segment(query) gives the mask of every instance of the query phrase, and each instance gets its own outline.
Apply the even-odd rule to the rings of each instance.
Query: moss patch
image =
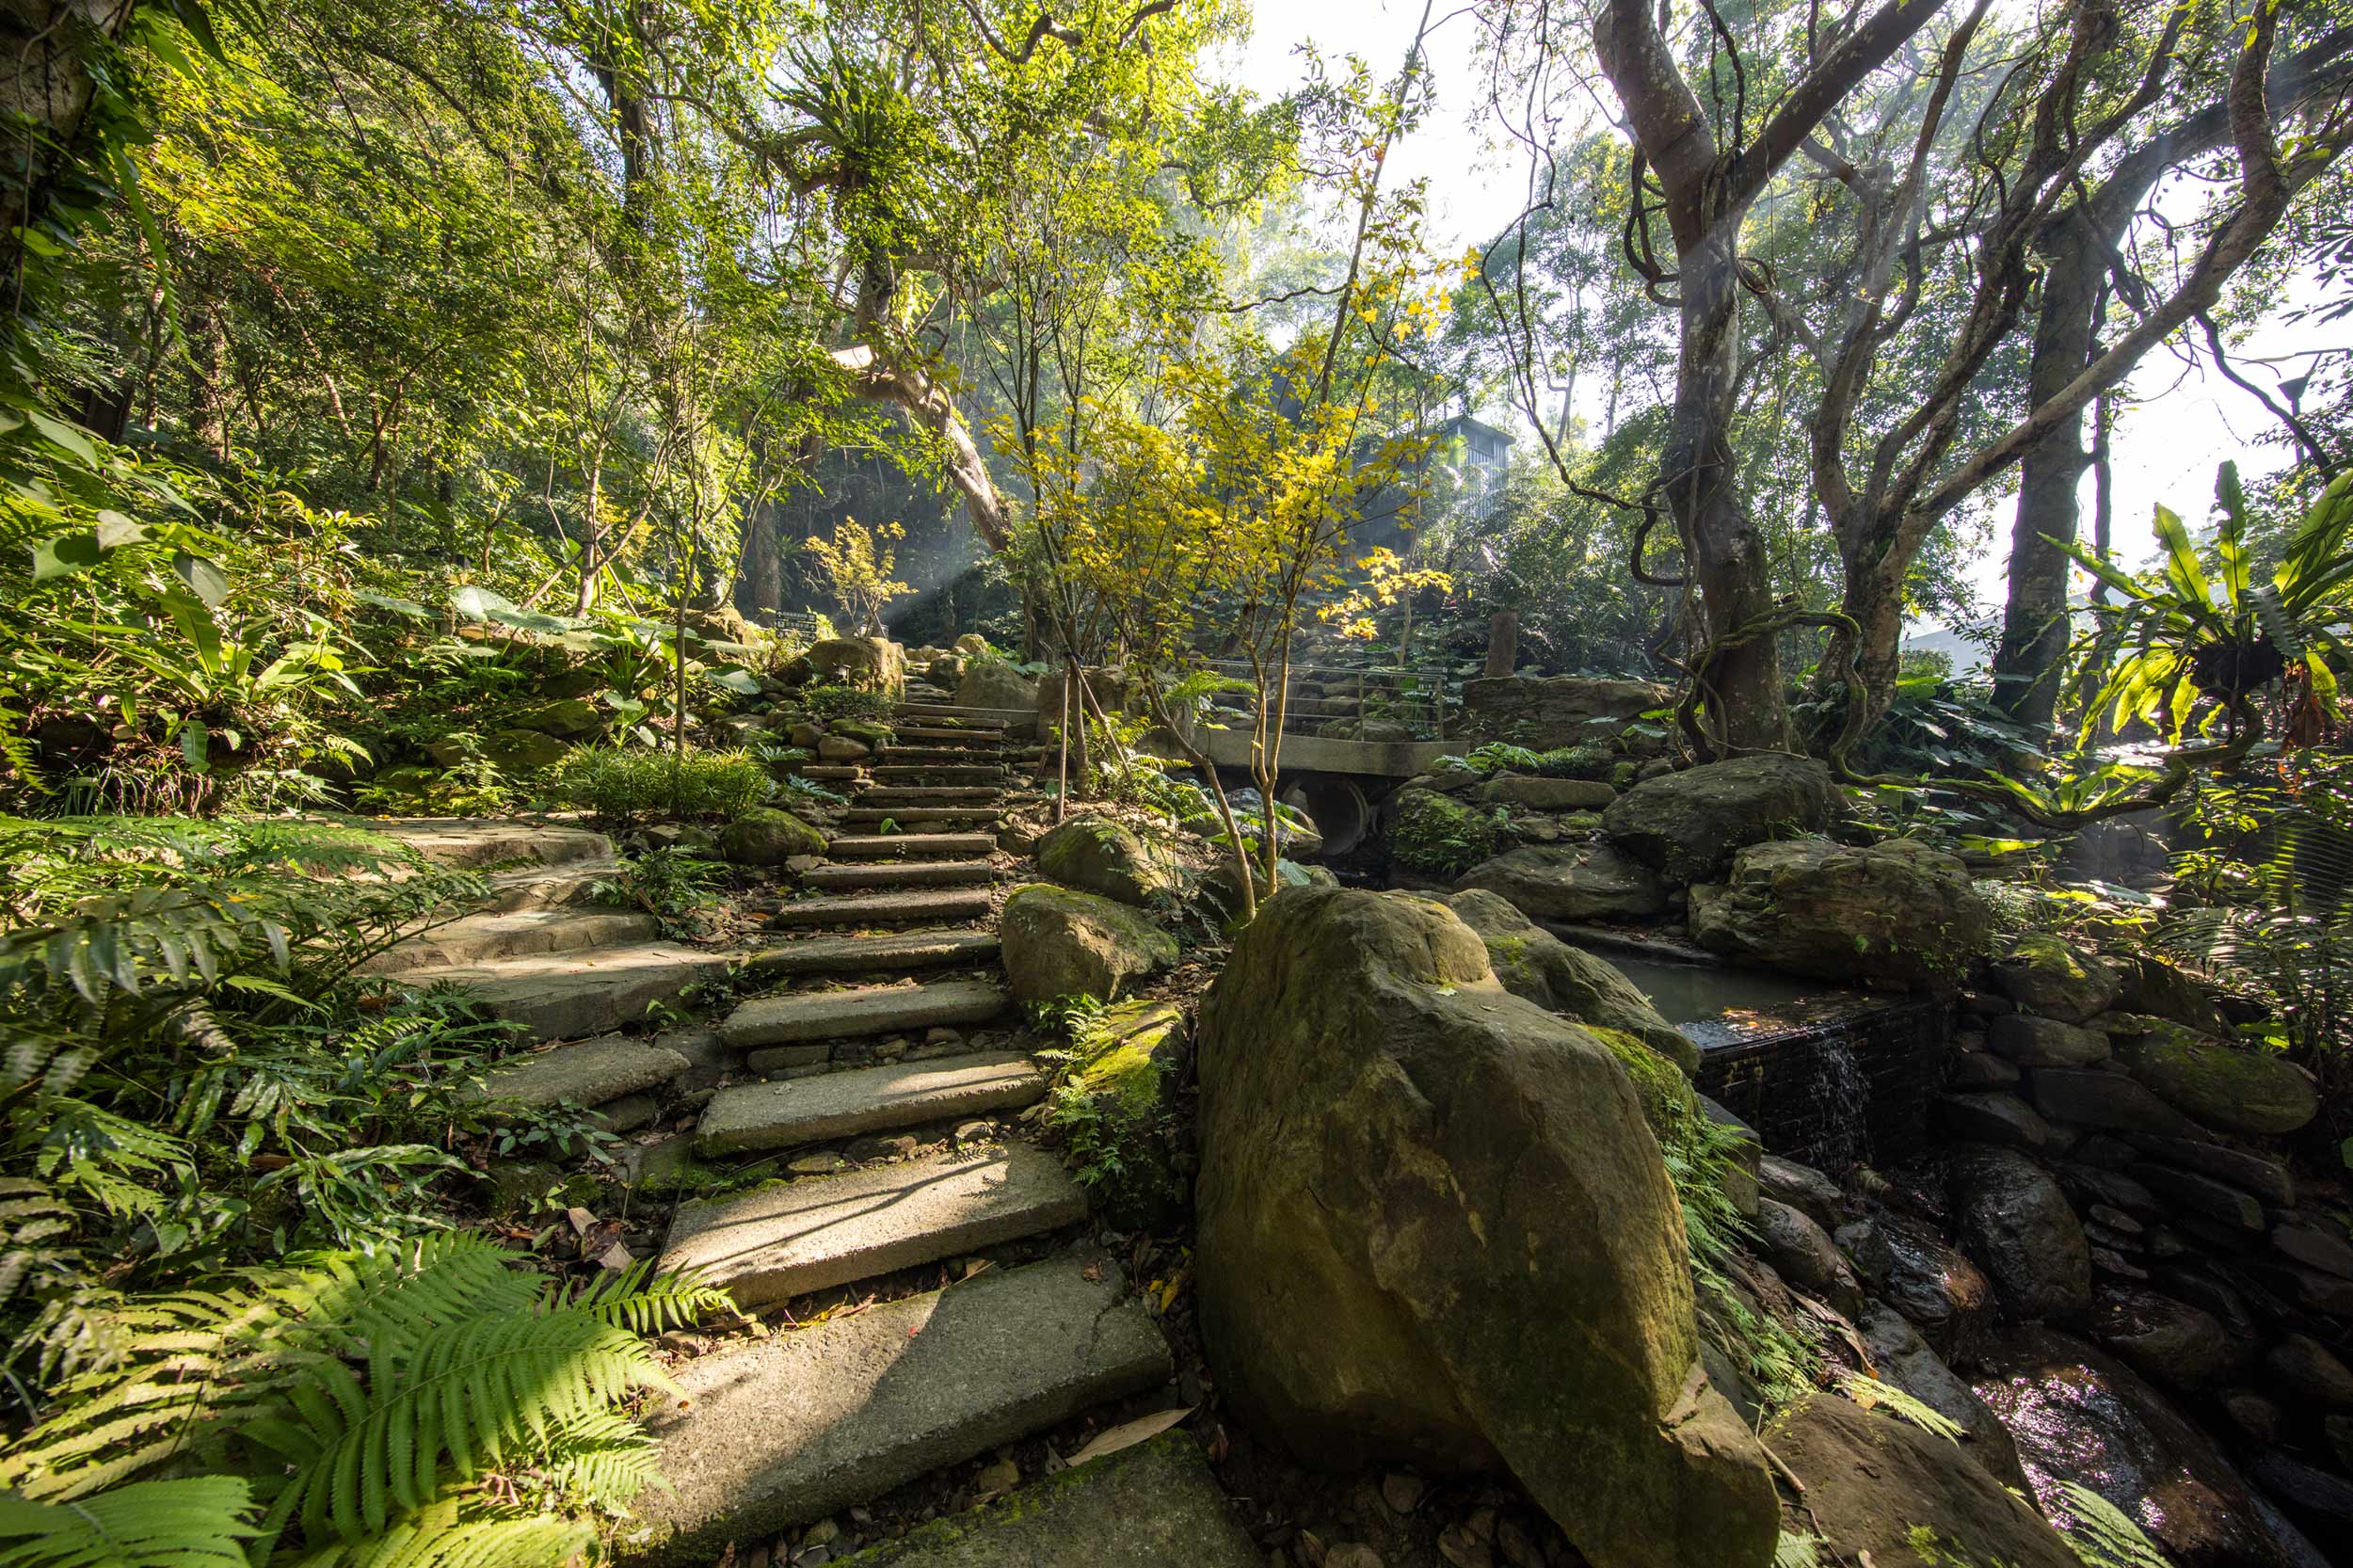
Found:
[[[1183,1064],[1182,1016],[1175,1004],[1141,1000],[1107,1009],[1081,1025],[1074,1038],[1069,1074],[1054,1092],[1048,1121],[1063,1137],[1077,1176],[1113,1224],[1131,1228],[1152,1228],[1171,1223],[1184,1208],[1185,1186],[1176,1163],[1172,1112],[1176,1085]]]
[[[1500,847],[1495,821],[1449,797],[1432,791],[1416,789],[1404,792],[1399,796],[1390,840],[1390,852],[1395,862],[1426,875],[1448,877],[1458,875],[1493,856]]]
[[[2177,1109],[2209,1126],[2244,1133],[2273,1136],[2296,1131],[2313,1119],[2319,1106],[2315,1088],[2297,1068],[2276,1055],[2238,1048],[2169,1022],[2157,1021],[2152,1032],[2123,1047],[2121,1054],[2133,1077]]]

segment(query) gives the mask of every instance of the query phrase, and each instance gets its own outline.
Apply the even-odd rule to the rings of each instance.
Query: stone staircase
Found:
[[[1059,1160],[998,1123],[1044,1096],[1048,1080],[1025,1051],[997,963],[995,841],[1029,717],[922,702],[902,710],[898,738],[867,769],[824,860],[768,914],[775,939],[749,953],[708,953],[659,941],[647,926],[573,897],[594,875],[553,876],[561,866],[609,868],[612,846],[576,829],[543,828],[500,840],[506,855],[436,840],[426,851],[523,859],[531,892],[415,938],[380,960],[382,973],[463,984],[547,1041],[576,1041],[501,1064],[488,1092],[535,1103],[594,1106],[616,1128],[696,1112],[690,1129],[637,1152],[640,1204],[658,1189],[648,1172],[711,1193],[678,1203],[661,1254],[663,1267],[698,1269],[746,1310],[820,1320],[690,1360],[676,1371],[688,1400],[655,1418],[669,1493],[646,1493],[618,1545],[624,1561],[663,1564],[770,1560],[757,1544],[1170,1381],[1174,1362],[1155,1322],[1128,1291],[1117,1264],[1081,1240],[1088,1202]],[[712,1027],[637,1036],[616,1032],[696,984],[731,976],[740,1000]],[[1255,1560],[1202,1473],[1176,1534],[1241,1543],[1233,1562]],[[1095,1560],[1110,1568],[1147,1562],[1107,1536]]]

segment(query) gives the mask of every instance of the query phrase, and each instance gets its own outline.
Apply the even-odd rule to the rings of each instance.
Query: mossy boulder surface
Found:
[[[1738,850],[1766,840],[1825,831],[1831,819],[1832,791],[1828,769],[1817,759],[1766,752],[1670,773],[1636,784],[1604,812],[1603,830],[1619,848],[1678,886],[1708,881],[1721,874]]]
[[[1041,870],[1055,882],[1138,907],[1150,907],[1156,901],[1175,895],[1181,886],[1180,863],[1170,846],[1107,816],[1081,816],[1064,822],[1039,840],[1034,854]]]
[[[611,712],[583,697],[573,696],[543,701],[514,714],[514,722],[518,727],[568,739],[601,731]]]
[[[1531,920],[1501,896],[1483,889],[1466,889],[1447,900],[1450,908],[1481,936],[1498,981],[1513,994],[1594,1029],[1623,1032],[1688,1074],[1695,1073],[1701,1057],[1697,1045],[1668,1023],[1641,990],[1605,960],[1565,943]]]
[[[1842,845],[1822,838],[1754,844],[1737,854],[1727,883],[1690,889],[1689,932],[1699,945],[1744,963],[1828,979],[1895,981],[1931,988],[1955,987],[1989,941],[1993,917],[1960,859],[1917,841],[1899,840],[1861,847]]]
[[[2316,1089],[2304,1074],[2278,1055],[2243,1048],[2167,1021],[2157,1021],[2151,1032],[2121,1044],[2119,1054],[2134,1078],[2172,1106],[2204,1125],[2240,1133],[2278,1136],[2301,1129],[2316,1114],[2319,1103]]]
[[[1179,952],[1175,938],[1135,909],[1109,898],[1045,884],[1032,884],[1016,890],[1003,908],[1000,927],[1001,957],[1016,999],[1038,1001],[1080,995],[1111,1000],[1128,983],[1176,964]]]
[[[1452,877],[1491,857],[1497,846],[1497,830],[1491,812],[1476,809],[1434,789],[1409,787],[1401,791],[1392,804],[1389,846],[1394,862],[1427,876]]]
[[[776,866],[799,856],[823,856],[827,843],[824,834],[792,814],[777,808],[761,807],[751,809],[730,822],[720,837],[721,855],[731,863],[757,866]]]
[[[1434,900],[1351,889],[1292,889],[1273,901],[1239,940],[1201,1015],[1197,1273],[1200,1322],[1218,1385],[1236,1414],[1308,1462],[1329,1468],[1386,1453],[1441,1469],[1506,1464],[1595,1568],[1766,1568],[1775,1548],[1779,1512],[1761,1450],[1733,1408],[1699,1371],[1691,1282],[1681,1213],[1627,1060],[1663,1096],[1682,1082],[1679,1072],[1633,1040],[1613,1046],[1502,988],[1479,935]]]
[[[1107,1009],[1077,1033],[1071,1074],[1056,1094],[1054,1122],[1065,1133],[1080,1176],[1111,1224],[1125,1228],[1159,1229],[1176,1223],[1184,1212],[1186,1187],[1173,1143],[1173,1118],[1185,1056],[1183,1015],[1173,1003],[1144,999]]]
[[[1649,869],[1605,843],[1524,845],[1472,867],[1459,879],[1458,888],[1493,892],[1527,915],[1541,920],[1571,921],[1628,918],[1641,919],[1664,913],[1668,906],[1667,889]]]
[[[2121,976],[2097,954],[2048,933],[2030,933],[2018,938],[2007,954],[1995,960],[1993,968],[1997,985],[2023,1011],[2072,1024],[2083,1024],[2114,1005],[2121,989]]]

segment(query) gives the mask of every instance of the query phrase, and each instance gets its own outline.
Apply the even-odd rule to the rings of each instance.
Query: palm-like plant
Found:
[[[2353,574],[2353,475],[2333,481],[2295,530],[2269,582],[2255,582],[2248,547],[2248,508],[2234,464],[2225,462],[2217,472],[2217,492],[2222,513],[2213,547],[2219,570],[2210,578],[2182,519],[2163,505],[2155,508],[2154,526],[2165,555],[2157,573],[2133,575],[2075,546],[2063,547],[2116,596],[2090,608],[2099,624],[2086,655],[2092,668],[2107,672],[2085,716],[2087,739],[2105,714],[2117,728],[2137,717],[2156,726],[2169,743],[2178,743],[2204,699],[2212,699],[2205,725],[2224,717],[2233,729],[2261,729],[2251,698],[2277,680],[2291,688],[2291,739],[2308,738],[2338,712],[2338,680],[2330,661],[2346,658],[2346,647],[2332,623]]]
[[[441,1234],[378,1256],[329,1255],[308,1267],[249,1272],[223,1288],[131,1300],[117,1309],[127,1355],[61,1384],[56,1410],[0,1457],[0,1480],[18,1494],[0,1508],[0,1560],[29,1565],[108,1560],[77,1554],[59,1504],[106,1521],[116,1538],[144,1540],[142,1562],[211,1563],[216,1543],[246,1535],[254,1562],[279,1555],[314,1568],[439,1563],[543,1565],[581,1554],[595,1538],[589,1513],[618,1511],[653,1475],[651,1443],[618,1406],[642,1390],[676,1392],[642,1337],[725,1307],[722,1292],[638,1270],[576,1292],[517,1266],[522,1260],[480,1238]],[[209,1475],[212,1491],[164,1497],[147,1476],[161,1468]],[[147,1511],[168,1508],[177,1522],[169,1541],[158,1541]]]

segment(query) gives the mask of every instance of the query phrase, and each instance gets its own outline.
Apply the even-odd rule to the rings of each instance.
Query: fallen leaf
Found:
[[[634,1266],[636,1260],[624,1244],[616,1241],[599,1257],[599,1264],[605,1269],[616,1272],[624,1272]]]
[[[1179,1423],[1191,1415],[1193,1406],[1165,1410],[1124,1423],[1098,1435],[1071,1457],[1069,1464],[1075,1467],[1096,1458],[1117,1452],[1156,1436]]]
[[[576,1234],[584,1234],[596,1223],[594,1214],[583,1207],[569,1207],[566,1211],[566,1216],[573,1227]]]

